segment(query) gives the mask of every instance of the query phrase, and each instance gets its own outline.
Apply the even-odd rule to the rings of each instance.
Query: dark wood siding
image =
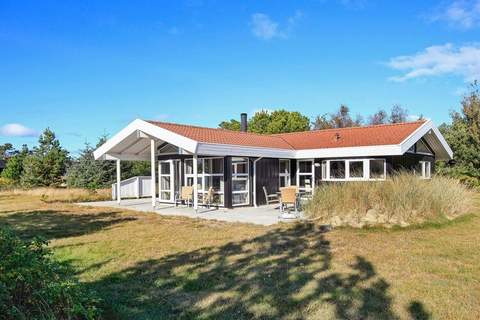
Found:
[[[263,189],[263,186],[265,186],[269,194],[279,191],[279,159],[273,158],[263,158],[256,162],[256,185],[257,205],[261,205],[266,204],[266,201]]]
[[[229,156],[224,158],[224,207],[228,208],[232,208],[232,186],[231,181],[232,171],[231,173],[232,167],[232,158]]]
[[[292,186],[296,185],[296,178],[297,164],[297,160],[295,159],[291,159],[290,162],[290,170],[291,184]]]

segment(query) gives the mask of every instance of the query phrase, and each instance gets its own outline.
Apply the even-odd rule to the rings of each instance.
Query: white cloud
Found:
[[[450,26],[457,27],[463,29],[470,29],[474,27],[480,26],[480,0],[454,0],[456,1],[451,1],[439,7],[434,14],[429,17],[432,22],[439,21],[443,21],[447,22]]]
[[[475,44],[456,47],[448,42],[448,44],[428,47],[424,50],[411,55],[401,56],[391,58],[387,65],[393,69],[403,71],[404,75],[392,77],[389,80],[400,82],[416,78],[421,78],[444,75],[457,75],[463,77],[465,81],[469,82],[480,78],[480,44]]]
[[[299,19],[303,18],[303,14],[299,9],[292,16],[288,17],[284,28],[279,28],[279,23],[271,19],[267,14],[261,13],[256,13],[252,14],[250,24],[252,33],[257,37],[264,40],[269,40],[275,38],[287,38],[297,23]]]
[[[14,123],[10,123],[12,124],[7,124],[1,127],[0,130],[0,135],[8,137],[35,137],[39,135],[37,131],[33,129],[27,127],[20,124]]]

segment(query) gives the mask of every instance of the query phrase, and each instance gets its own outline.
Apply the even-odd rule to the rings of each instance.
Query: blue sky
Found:
[[[0,143],[36,144],[36,134],[48,126],[56,132],[64,146],[75,154],[87,140],[93,144],[102,133],[113,134],[136,118],[142,118],[214,126],[225,119],[238,118],[240,112],[252,113],[256,110],[282,108],[299,111],[311,117],[336,110],[341,103],[347,104],[353,112],[368,115],[381,108],[389,109],[393,104],[402,104],[413,115],[422,114],[439,124],[449,120],[449,110],[458,109],[461,95],[471,80],[480,77],[480,1],[382,1],[378,0],[256,1],[10,1],[0,0]]]

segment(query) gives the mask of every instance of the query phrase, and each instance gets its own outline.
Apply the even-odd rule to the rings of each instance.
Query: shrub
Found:
[[[97,306],[99,302],[94,293],[83,288],[73,274],[71,268],[52,259],[51,252],[46,246],[46,241],[37,238],[30,241],[22,240],[10,230],[5,228],[0,228],[0,313],[4,318],[25,319],[91,319],[98,318],[99,312]]]
[[[362,226],[366,224],[381,224],[394,225],[399,224],[403,225],[444,218],[451,219],[467,212],[470,207],[471,192],[457,180],[446,177],[437,176],[430,180],[423,180],[413,175],[406,173],[397,173],[386,181],[355,182],[324,184],[316,189],[314,197],[306,206],[306,213],[311,218],[336,225],[343,225]]]
[[[0,190],[4,190],[12,188],[14,185],[14,181],[10,179],[2,177],[0,177]]]
[[[111,200],[111,189],[104,189],[94,190],[75,188],[57,188],[49,187],[51,188],[44,187],[46,188],[22,189],[15,189],[11,191],[14,194],[20,195],[37,196],[43,201],[48,203],[55,202],[67,202],[65,203],[81,202],[98,201]]]

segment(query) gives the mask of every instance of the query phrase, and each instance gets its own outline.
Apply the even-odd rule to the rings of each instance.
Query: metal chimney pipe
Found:
[[[241,113],[241,117],[240,130],[242,132],[247,132],[248,127],[247,120],[247,113]]]

